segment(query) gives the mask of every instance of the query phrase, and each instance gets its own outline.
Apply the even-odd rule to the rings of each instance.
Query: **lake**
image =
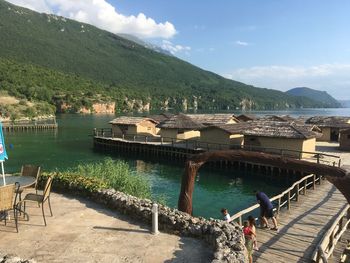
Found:
[[[34,164],[41,165],[44,171],[61,170],[73,167],[79,164],[97,162],[103,160],[107,155],[94,152],[92,148],[92,128],[109,127],[108,122],[113,119],[115,115],[84,115],[65,114],[56,116],[59,127],[57,131],[36,131],[5,133],[5,140],[9,159],[5,163],[5,173],[19,172],[22,164]],[[252,190],[259,189],[271,196],[278,193],[287,186],[284,182],[272,181],[238,171],[225,172],[201,169],[197,178],[193,199],[194,214],[199,216],[219,218],[221,207],[227,207],[232,214],[256,202]],[[166,196],[167,206],[176,207],[180,188],[183,165],[149,159],[145,160],[135,156],[115,156],[111,158],[124,160],[128,162],[133,173],[141,174],[150,180],[152,187],[153,196]],[[288,114],[293,116],[306,115],[350,115],[350,109],[304,109],[304,110],[273,112],[248,112],[256,114]]]

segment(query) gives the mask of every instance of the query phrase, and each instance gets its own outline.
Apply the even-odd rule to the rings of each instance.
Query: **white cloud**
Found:
[[[243,41],[238,40],[234,42],[236,43],[235,44],[239,46],[246,46],[250,45],[250,43]]]
[[[167,40],[163,40],[161,46],[161,48],[170,52],[171,54],[176,55],[180,53],[185,53],[183,54],[189,55],[189,50],[190,52],[191,48],[192,47],[186,46],[175,44],[174,45],[171,41]]]
[[[132,15],[127,16],[120,13],[110,4],[105,0],[7,0],[11,3],[29,8],[36,11],[48,13],[53,13],[76,20],[94,25],[102,29],[115,33],[123,33],[132,34],[144,38],[171,38],[177,33],[173,24],[167,21],[162,23],[158,23],[153,19],[140,12],[137,16]]]
[[[339,64],[336,63],[332,64],[324,64],[306,67],[304,66],[279,66],[275,65],[271,66],[259,66],[248,68],[242,68],[223,74],[224,77],[261,87],[277,89],[284,91],[294,87],[304,86],[327,91],[331,94],[339,98],[345,97],[350,99],[350,64]]]
[[[51,13],[51,9],[50,8],[47,4],[45,0],[7,0],[7,1],[19,6],[20,6],[33,10],[40,12],[49,13]]]

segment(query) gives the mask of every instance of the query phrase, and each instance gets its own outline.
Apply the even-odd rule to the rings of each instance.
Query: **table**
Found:
[[[35,184],[36,179],[35,177],[27,176],[11,176],[7,175],[5,176],[6,184],[7,185],[13,184],[17,182],[19,183],[21,188],[24,188],[29,187]],[[4,184],[2,177],[0,179],[0,186],[3,186]]]
[[[21,194],[24,188],[29,187],[35,184],[36,179],[35,177],[27,176],[17,176],[5,175],[6,185],[14,184],[14,183],[18,182],[20,185],[20,192],[19,190],[20,196],[20,201],[21,199]],[[29,216],[26,212],[22,210],[22,206],[20,204],[20,206],[16,208],[20,214],[23,213],[25,218],[25,216],[26,214],[29,221]],[[0,186],[3,186],[4,184],[2,177],[2,175],[0,181]]]

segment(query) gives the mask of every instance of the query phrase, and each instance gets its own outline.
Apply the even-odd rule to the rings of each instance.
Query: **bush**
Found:
[[[123,161],[113,161],[110,157],[101,162],[93,164],[78,165],[76,168],[68,170],[64,172],[50,173],[43,173],[41,181],[46,181],[47,177],[54,174],[54,188],[61,191],[72,191],[87,195],[100,189],[113,188],[118,191],[141,198],[151,198],[151,191],[150,182],[145,178],[141,176],[132,174],[127,163]]]

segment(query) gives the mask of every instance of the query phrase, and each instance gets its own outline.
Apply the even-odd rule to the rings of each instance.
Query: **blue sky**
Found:
[[[350,99],[350,1],[346,0],[327,1],[323,0],[251,0],[201,1],[197,0],[187,1],[136,0],[132,1],[117,0],[8,0],[14,3],[29,7],[35,10],[54,13],[92,24],[116,33],[120,32],[132,34],[170,50],[173,54],[193,64],[229,78],[262,87],[284,90],[298,86],[306,86],[327,91],[337,98]]]

